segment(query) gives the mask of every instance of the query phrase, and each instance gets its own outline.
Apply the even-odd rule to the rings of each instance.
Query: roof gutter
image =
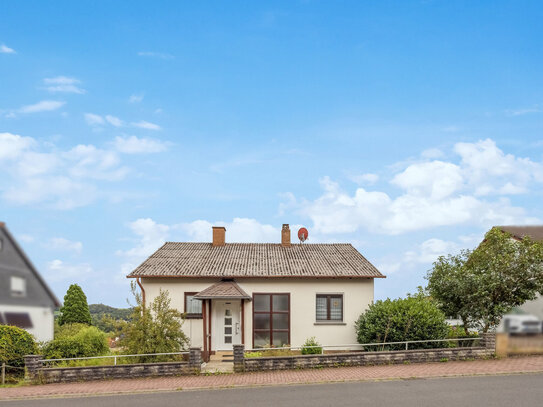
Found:
[[[141,282],[140,277],[136,277],[136,281],[141,290],[142,294],[142,308],[145,309],[146,300],[145,291]]]

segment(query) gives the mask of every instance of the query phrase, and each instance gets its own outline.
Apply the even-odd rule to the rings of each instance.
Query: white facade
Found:
[[[0,313],[4,314],[7,313],[15,313],[28,314],[32,327],[25,327],[24,329],[34,336],[36,340],[40,342],[53,340],[54,334],[54,316],[52,308],[48,307],[13,305],[4,305],[0,304]]]
[[[370,278],[339,278],[335,279],[297,278],[245,278],[234,280],[251,298],[256,293],[290,294],[289,324],[290,346],[299,347],[310,337],[314,337],[321,345],[347,345],[356,343],[355,322],[374,300],[374,280]],[[221,300],[211,300],[211,351],[231,348],[231,344],[225,344],[221,336],[225,329],[232,328],[233,338],[232,343],[244,342],[246,349],[253,348],[253,301],[245,300],[242,313],[240,306],[241,300],[226,300],[232,304],[233,320],[228,319],[227,326],[223,320],[225,305]],[[210,278],[142,278],[147,305],[154,300],[161,289],[169,292],[172,307],[185,313],[185,293],[197,293],[221,280]],[[316,321],[316,299],[319,294],[342,296],[342,321]],[[184,332],[191,339],[191,346],[203,346],[203,319],[186,319],[183,328]],[[235,325],[239,319],[240,327]],[[241,330],[244,335],[242,339]]]

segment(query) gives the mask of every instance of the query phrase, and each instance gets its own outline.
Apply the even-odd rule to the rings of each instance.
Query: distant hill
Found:
[[[111,316],[114,320],[123,320],[128,321],[130,317],[132,310],[129,308],[117,308],[109,306],[102,304],[90,304],[89,309],[93,320],[101,320],[102,316],[107,315]]]

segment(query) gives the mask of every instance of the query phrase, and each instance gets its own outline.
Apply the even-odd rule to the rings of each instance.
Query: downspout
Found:
[[[141,290],[142,294],[142,307],[144,311],[145,309],[145,303],[146,305],[145,298],[145,288],[144,290],[142,283],[141,285],[140,277],[136,277],[136,281]]]

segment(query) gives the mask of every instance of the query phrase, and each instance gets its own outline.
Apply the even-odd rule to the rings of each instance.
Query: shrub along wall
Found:
[[[102,366],[72,367],[63,367],[43,368],[42,356],[34,355],[25,356],[26,378],[28,381],[38,383],[50,383],[69,382],[110,379],[119,378],[131,378],[161,376],[169,376],[195,374],[200,373],[201,363],[201,348],[190,348],[189,362],[172,362],[150,363]]]
[[[495,339],[494,334],[485,334],[483,341],[483,346],[475,347],[468,347],[412,350],[402,351],[368,352],[351,352],[330,354],[249,358],[244,358],[243,345],[234,345],[234,368],[235,372],[249,371],[278,370],[323,367],[354,366],[359,366],[385,364],[392,364],[430,362],[436,362],[449,360],[477,359],[491,357],[495,351]]]

